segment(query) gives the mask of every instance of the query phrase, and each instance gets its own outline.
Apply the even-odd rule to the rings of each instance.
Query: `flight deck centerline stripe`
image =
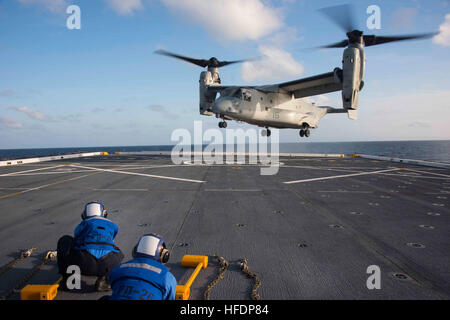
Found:
[[[450,178],[450,175],[441,174],[432,172],[418,170],[406,168],[406,170],[418,173],[427,174],[428,174]]]
[[[0,195],[0,200],[3,199],[4,199],[17,195],[25,193],[32,191],[39,190],[43,188],[55,185],[62,183],[79,179],[97,174],[102,173],[98,171],[92,173],[80,176],[67,179],[61,180],[48,184],[32,188],[29,188],[25,190],[9,194],[1,196]]]
[[[393,169],[383,170],[367,172],[359,173],[344,175],[333,176],[317,178],[308,179],[292,181],[284,182],[286,184],[293,184],[297,183],[310,182],[324,180],[335,179],[349,177],[367,175],[375,174],[392,171],[401,170],[401,168],[397,168]]]
[[[33,172],[38,171],[50,169],[61,167],[65,166],[63,165],[59,165],[55,166],[52,166],[36,169],[21,171],[17,172],[13,172],[6,174],[1,174],[0,177],[11,176],[17,175],[23,173]]]
[[[87,167],[83,166],[73,165],[73,167],[75,167],[94,170],[98,171],[116,173],[131,175],[135,175],[140,176],[157,178],[162,179],[172,180],[179,181],[191,182],[198,183],[203,183],[206,181],[195,180],[189,179],[179,178],[164,176],[153,175],[140,173],[130,172],[115,170],[107,169],[103,169],[91,167]]]

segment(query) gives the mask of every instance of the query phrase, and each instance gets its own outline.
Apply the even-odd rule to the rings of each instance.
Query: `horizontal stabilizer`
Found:
[[[348,112],[344,109],[339,109],[328,106],[318,106],[318,108],[326,109],[327,111],[327,113],[345,113]]]

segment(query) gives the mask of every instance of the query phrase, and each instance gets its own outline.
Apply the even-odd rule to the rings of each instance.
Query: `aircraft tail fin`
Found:
[[[347,111],[348,113],[348,118],[352,120],[357,120],[358,113],[357,110],[348,109]]]

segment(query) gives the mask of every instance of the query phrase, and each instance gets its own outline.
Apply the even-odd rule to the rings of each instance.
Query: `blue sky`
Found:
[[[171,144],[170,135],[177,128],[192,129],[194,120],[203,120],[205,128],[217,128],[217,119],[198,114],[198,79],[201,68],[153,54],[159,48],[198,58],[216,57],[229,60],[266,55],[283,58],[283,64],[263,64],[257,72],[249,72],[249,65],[235,65],[220,69],[223,84],[263,84],[281,82],[331,71],[341,64],[342,49],[305,50],[312,47],[344,40],[344,33],[319,13],[318,9],[340,3],[336,1],[278,0],[188,0],[180,2],[175,0],[0,0],[0,148],[24,148]],[[438,39],[395,43],[367,48],[365,86],[361,94],[358,121],[350,121],[344,114],[327,115],[307,141],[349,141],[450,139],[450,2],[442,0],[422,1],[354,1],[361,29],[367,34],[383,35],[417,33],[444,30]],[[366,7],[374,4],[381,8],[381,30],[368,30],[366,26]],[[73,4],[81,8],[81,30],[68,30],[66,7]],[[306,142],[299,138],[297,130],[281,130],[280,142]],[[340,107],[339,94],[314,97],[318,101]],[[250,128],[246,124],[230,123],[231,128]]]

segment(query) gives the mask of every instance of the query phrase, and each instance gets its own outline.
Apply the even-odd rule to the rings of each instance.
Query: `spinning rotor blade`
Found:
[[[186,61],[201,67],[222,67],[233,64],[247,61],[249,60],[224,61],[219,61],[217,58],[213,57],[208,60],[202,59],[196,59],[179,55],[163,50],[158,50],[154,52],[154,53],[171,57]]]
[[[335,43],[319,47],[320,48],[341,48],[346,47],[351,43],[363,44],[366,46],[371,46],[398,41],[422,39],[431,38],[438,33],[429,33],[394,36],[363,35],[363,32],[356,29],[355,21],[354,8],[351,4],[347,4],[335,6],[325,8],[318,10],[320,11],[346,32],[347,39],[340,42]]]
[[[219,63],[218,67],[221,67],[226,66],[231,64],[240,63],[247,61],[250,61],[248,60],[237,60],[235,61],[219,61]]]
[[[354,10],[353,6],[349,4],[341,5],[323,8],[319,10],[321,12],[347,33],[352,31],[356,29]]]
[[[363,37],[365,45],[366,46],[370,46],[391,42],[408,40],[423,39],[430,38],[439,33],[435,32],[434,33],[414,34],[414,35],[392,36],[386,36],[364,35]]]
[[[201,67],[205,67],[208,66],[209,62],[209,60],[200,59],[196,59],[179,55],[163,50],[160,49],[160,50],[155,51],[154,53],[162,55],[168,56],[179,59],[183,60]]]
[[[343,40],[343,41],[328,45],[317,47],[320,48],[337,48],[346,47],[348,44],[349,43],[348,40]]]

